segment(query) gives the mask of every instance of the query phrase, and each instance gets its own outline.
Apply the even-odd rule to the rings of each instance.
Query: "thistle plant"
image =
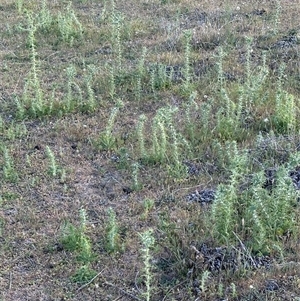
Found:
[[[281,65],[279,71],[279,75],[277,81],[277,85],[275,111],[275,126],[279,132],[286,132],[291,133],[295,132],[296,126],[296,105],[295,100],[293,95],[283,90],[283,81],[285,65]]]
[[[16,182],[18,178],[18,175],[16,170],[15,169],[13,160],[9,153],[8,149],[4,146],[2,147],[3,157],[3,176],[4,180],[11,182]]]
[[[159,160],[157,161],[163,161],[167,158],[168,138],[168,130],[173,123],[173,114],[179,109],[175,107],[164,107],[160,109],[159,109],[153,120],[152,130],[153,136],[152,134],[153,140],[153,156]]]
[[[142,184],[139,181],[139,171],[140,165],[136,162],[132,164],[132,179],[133,183],[132,185],[132,189],[136,191],[140,190],[142,188]]]
[[[87,71],[84,75],[84,79],[88,96],[86,104],[85,102],[82,109],[85,111],[94,111],[96,107],[95,93],[92,87],[92,80],[93,80],[96,73],[96,67],[93,65],[91,65],[87,67]]]
[[[55,156],[53,152],[48,145],[47,147],[46,145],[46,155],[49,161],[49,166],[48,170],[49,174],[53,177],[55,177],[57,176],[59,171],[55,158]]]
[[[141,100],[142,86],[142,81],[145,71],[144,62],[145,64],[145,59],[147,48],[145,47],[143,47],[142,54],[137,67],[137,74],[136,91],[136,97],[139,102]]]
[[[105,150],[113,149],[115,146],[116,140],[112,133],[115,121],[115,120],[120,109],[121,108],[122,108],[124,104],[123,103],[121,100],[118,100],[117,105],[111,111],[110,117],[109,117],[107,125],[105,131],[100,134],[99,140],[99,144],[102,149]]]
[[[44,103],[44,97],[43,92],[41,88],[39,76],[39,63],[37,59],[37,54],[35,40],[35,33],[37,29],[37,25],[34,22],[33,16],[29,12],[27,16],[28,24],[28,40],[31,51],[30,59],[31,63],[31,68],[29,77],[26,80],[23,96],[23,100],[26,105],[30,104],[30,113],[36,117],[47,113],[47,108]],[[48,111],[50,111],[49,108],[48,106]]]
[[[66,72],[68,81],[67,82],[67,92],[66,99],[64,107],[64,110],[67,112],[71,112],[71,111],[73,107],[73,93],[72,89],[74,85],[76,87],[79,89],[76,90],[80,91],[80,89],[74,80],[77,73],[77,72],[74,65],[70,65],[72,66],[67,67]]]
[[[62,38],[63,41],[68,43],[72,46],[74,42],[74,38],[81,38],[83,33],[83,28],[74,11],[72,8],[72,2],[70,1],[66,9],[65,13],[63,13],[59,12],[57,18],[58,29]]]
[[[199,108],[196,102],[195,101],[197,94],[197,92],[194,92],[190,94],[189,101],[188,101],[185,107],[185,118],[188,135],[191,142],[194,143],[196,142],[196,137],[195,133],[196,129],[196,125],[195,121],[191,119],[192,112],[197,112]]]
[[[86,210],[82,207],[79,211],[80,223],[78,227],[76,227],[70,223],[66,223],[63,228],[62,237],[61,241],[63,245],[67,250],[72,251],[77,251],[77,259],[84,262],[85,264],[91,261],[92,257],[91,244],[89,239],[86,234],[87,226],[87,217]]]
[[[184,32],[185,49],[184,58],[185,59],[184,66],[184,87],[186,91],[189,91],[190,87],[191,79],[192,81],[191,74],[190,58],[191,52],[191,47],[192,31],[190,30],[188,30]]]
[[[293,186],[292,180],[289,175],[289,171],[294,169],[298,164],[298,159],[291,158],[290,162],[284,166],[279,167],[276,172],[276,178],[270,191],[264,188],[266,180],[264,171],[254,173],[247,189],[241,190],[241,185],[249,171],[248,156],[244,153],[238,151],[235,143],[231,149],[230,175],[228,184],[219,184],[208,222],[212,227],[214,237],[221,243],[233,243],[238,235],[243,241],[247,241],[247,245],[254,252],[258,252],[263,254],[273,252],[282,252],[282,238],[289,233],[296,233],[296,227],[297,223],[295,205],[297,201],[298,193]]]
[[[282,11],[281,0],[276,0],[276,8],[274,18],[274,24],[272,28],[273,28],[273,32],[275,36],[276,35],[278,34],[278,30],[280,23],[280,19]]]
[[[121,13],[113,11],[111,18],[112,28],[112,41],[114,46],[115,52],[117,56],[117,70],[120,71],[122,70],[122,54],[123,50],[121,38],[121,30],[123,23],[124,18]]]
[[[114,101],[116,92],[115,75],[115,70],[114,66],[111,65],[107,68],[109,68],[109,95],[112,101],[113,99]]]
[[[140,115],[137,127],[137,133],[139,144],[140,151],[140,155],[142,159],[146,159],[148,155],[147,154],[145,146],[144,133],[144,124],[147,119],[145,115],[143,114],[141,115]]]
[[[144,266],[144,274],[146,290],[143,294],[145,298],[146,301],[150,301],[151,299],[151,293],[153,289],[152,286],[152,277],[153,279],[152,272],[152,266],[151,261],[152,257],[150,253],[151,249],[154,245],[155,243],[155,239],[153,236],[153,231],[154,230],[150,229],[140,234],[140,238],[143,246],[141,250],[142,251],[142,255]]]
[[[173,164],[169,166],[169,171],[174,177],[179,178],[186,175],[187,171],[187,166],[183,165],[180,159],[179,143],[178,134],[172,124],[170,124],[169,127],[170,131],[170,135],[172,138],[172,145],[171,143],[172,151],[172,158]],[[187,143],[185,145],[189,147]]]
[[[114,253],[120,250],[119,231],[116,219],[116,214],[114,210],[110,207],[108,210],[108,223],[106,229],[106,248],[107,252],[112,253]]]
[[[46,32],[50,31],[53,24],[53,16],[52,16],[50,11],[47,6],[47,2],[48,1],[44,0],[42,1],[42,5],[40,11],[37,16],[38,23],[38,27],[44,32]]]
[[[15,5],[17,10],[20,15],[23,11],[24,0],[15,0]]]
[[[206,290],[206,284],[209,278],[210,274],[210,272],[206,270],[202,273],[200,285],[200,287],[202,294],[204,294]]]
[[[254,110],[255,106],[262,104],[266,97],[263,93],[263,87],[266,83],[268,78],[269,73],[269,69],[266,62],[267,57],[265,52],[262,53],[262,63],[257,69],[253,70],[251,60],[253,48],[252,47],[253,38],[246,37],[246,80],[245,84],[240,86],[240,91],[244,91],[242,95],[246,101],[246,108],[249,112]]]
[[[143,219],[147,219],[148,216],[150,211],[151,211],[155,204],[154,200],[152,199],[147,198],[143,201],[143,205],[144,211],[142,215],[142,216]]]
[[[152,141],[153,145],[152,150],[152,156],[154,161],[157,162],[162,162],[164,161],[166,157],[167,147],[167,135],[165,126],[164,122],[160,119],[160,117],[156,115],[153,120],[152,123]]]
[[[230,178],[230,182],[227,184],[221,184],[219,185],[216,193],[215,200],[212,207],[211,216],[213,223],[213,232],[219,240],[223,243],[228,243],[232,237],[236,226],[236,221],[237,205],[239,201],[238,190],[239,189],[238,185],[243,173],[246,169],[247,157],[245,154],[240,154],[237,148],[237,144],[234,140],[231,144],[231,152],[229,155],[231,158],[230,171],[231,173]]]
[[[218,52],[216,56],[217,62],[216,61],[217,68],[217,72],[218,82],[220,89],[224,89],[225,88],[224,84],[225,84],[224,72],[223,67],[223,61],[226,55],[224,52],[222,47],[219,47],[218,50]]]
[[[89,238],[86,234],[87,226],[87,217],[86,210],[82,207],[79,211],[80,221],[80,225],[77,227],[70,223],[66,223],[64,226],[61,240],[62,244],[66,250],[72,251],[76,251],[76,260],[81,263],[80,267],[78,268],[76,272],[72,277],[72,281],[79,283],[86,283],[90,281],[97,273],[93,270],[90,267],[91,262],[95,260],[96,257],[92,250],[92,246],[91,242]]]
[[[164,89],[171,85],[173,77],[174,71],[175,70],[171,67],[167,68],[167,66],[161,63],[160,63],[153,65],[153,66],[150,72],[150,83],[152,92],[155,94],[156,90]]]

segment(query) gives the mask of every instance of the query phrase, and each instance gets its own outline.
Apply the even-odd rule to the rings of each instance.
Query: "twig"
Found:
[[[177,287],[185,283],[186,282],[190,281],[189,280],[185,280],[177,284],[171,288],[166,292],[165,296],[162,300],[162,301],[166,301],[165,300],[167,297],[169,292],[170,292],[176,288]]]
[[[137,279],[139,272],[139,270],[136,274],[135,279],[135,286],[139,293],[141,293],[141,291],[138,286],[137,283]]]
[[[83,285],[77,289],[77,292],[81,291],[81,290],[93,282],[104,270],[104,269],[101,271],[96,275],[88,282]]]
[[[9,284],[8,289],[11,290],[12,286],[12,272],[10,272],[9,275]]]
[[[233,233],[240,243],[241,247],[246,253],[247,256],[249,257],[255,268],[257,268],[257,265],[252,257],[250,252],[249,251],[245,246],[241,240],[238,236],[234,231],[232,231]]]
[[[119,291],[128,296],[134,299],[135,300],[139,301],[143,301],[143,300],[137,297],[130,293],[129,293],[115,285],[106,281],[104,282],[105,284],[118,289]]]

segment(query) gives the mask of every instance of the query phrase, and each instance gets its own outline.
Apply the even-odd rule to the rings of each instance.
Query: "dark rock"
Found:
[[[211,203],[215,198],[215,191],[213,190],[206,189],[200,191],[196,190],[196,191],[186,196],[187,201],[192,202],[207,203]]]
[[[272,279],[268,280],[267,280],[265,288],[268,291],[274,291],[279,290],[279,286],[276,280]]]

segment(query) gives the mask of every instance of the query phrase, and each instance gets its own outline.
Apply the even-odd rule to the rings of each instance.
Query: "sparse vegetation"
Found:
[[[300,8],[297,1],[171,1],[104,0],[94,1],[4,0],[0,6],[1,43],[0,148],[0,241],[1,266],[0,299],[7,300],[136,300],[154,301],[163,300],[296,300],[299,296],[300,253],[299,220],[300,165],[299,148],[299,98]]]

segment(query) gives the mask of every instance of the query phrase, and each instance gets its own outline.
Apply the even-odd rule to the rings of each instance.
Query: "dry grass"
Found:
[[[15,1],[4,0],[0,5],[0,73],[0,116],[4,123],[0,128],[0,166],[7,164],[1,150],[8,149],[16,176],[15,181],[5,178],[4,171],[0,172],[0,300],[145,300],[144,270],[139,234],[150,228],[154,229],[156,244],[152,251],[152,300],[233,300],[296,300],[300,299],[299,236],[284,233],[282,254],[274,252],[267,254],[271,266],[234,272],[226,269],[209,275],[203,292],[198,291],[204,271],[209,269],[197,252],[204,242],[212,248],[219,247],[205,221],[211,208],[186,201],[187,195],[197,189],[214,189],[228,178],[228,157],[213,144],[218,140],[222,146],[226,139],[215,129],[197,131],[191,154],[180,144],[180,159],[199,171],[193,175],[174,172],[174,148],[168,149],[166,158],[161,163],[151,158],[141,158],[136,130],[140,114],[146,114],[145,143],[148,153],[152,147],[152,121],[158,110],[169,105],[177,107],[179,111],[174,116],[174,125],[189,138],[185,115],[186,105],[192,91],[197,91],[196,104],[200,107],[212,102],[210,125],[216,121],[215,114],[218,110],[217,54],[221,45],[226,53],[223,65],[230,95],[237,95],[238,81],[245,82],[246,46],[245,37],[253,37],[250,66],[254,69],[262,63],[262,50],[266,50],[270,77],[263,88],[269,92],[264,103],[253,108],[255,116],[245,125],[246,131],[235,137],[240,148],[254,148],[256,138],[259,132],[267,133],[277,128],[272,124],[265,125],[264,120],[273,115],[276,84],[280,63],[286,63],[284,89],[295,96],[297,115],[299,107],[299,39],[299,1],[171,1],[117,1],[72,1],[72,7],[83,28],[82,35],[75,36],[71,43],[63,41],[54,22],[46,31],[38,29],[35,36],[39,79],[46,103],[53,101],[55,110],[46,116],[33,117],[28,114],[31,106],[25,105],[25,115],[18,119],[15,98],[22,99],[25,84],[30,75],[32,50],[28,42],[27,21],[24,9],[39,13],[43,0],[24,1],[22,12],[18,12]],[[82,265],[75,252],[67,250],[62,243],[63,228],[66,222],[80,227],[80,208],[86,209],[87,219],[85,234],[90,240],[95,260],[88,265],[98,276],[86,285],[74,282],[73,277]],[[96,66],[96,72],[90,82],[94,92],[96,105],[86,110],[76,105],[69,113],[62,109],[67,93],[67,67],[74,65],[77,71],[72,88],[73,96],[79,98],[78,89],[82,91],[84,101],[89,97],[85,82],[89,66]],[[112,132],[113,146],[107,150],[99,148],[99,135],[105,131],[111,111],[116,105],[119,98],[124,104],[116,117]],[[119,249],[108,253],[105,247],[109,207],[116,213]],[[158,80],[156,90],[152,92],[151,75],[157,63],[174,72],[169,84]],[[184,75],[186,47],[184,36],[185,30],[191,30],[190,59],[191,84],[184,83]],[[120,41],[117,40],[111,20],[113,2],[123,18],[120,28]],[[66,11],[67,1],[46,1],[49,10],[53,16]],[[56,176],[49,175],[49,159],[46,153],[47,146],[53,151],[58,172]],[[286,47],[278,47],[280,41],[290,34],[293,29],[298,42]],[[139,75],[136,67],[140,60],[144,45],[147,49],[143,74]],[[138,188],[134,184],[132,166],[138,161]],[[199,127],[201,116],[192,110],[192,121]],[[111,95],[111,66],[114,70],[115,95]],[[121,47],[121,66],[117,65],[119,43]],[[297,149],[297,138],[292,139],[291,151]],[[141,91],[137,91],[137,79],[141,75]],[[146,208],[146,199],[154,201],[153,206]],[[281,8],[276,25],[276,11],[280,2]],[[273,162],[271,157],[282,155],[279,150],[268,159]],[[262,158],[253,158],[256,163]]]

